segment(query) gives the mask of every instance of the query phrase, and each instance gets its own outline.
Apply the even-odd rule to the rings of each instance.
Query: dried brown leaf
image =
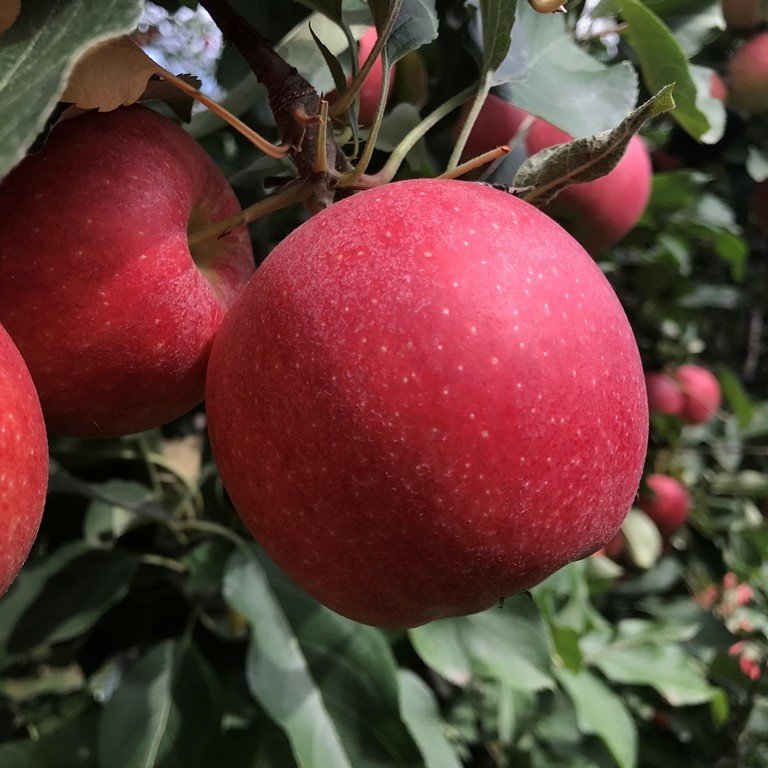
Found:
[[[60,100],[82,110],[97,109],[104,112],[145,100],[161,100],[166,102],[180,118],[188,120],[191,111],[192,99],[178,90],[173,84],[159,79],[170,73],[154,62],[129,36],[122,36],[101,43],[88,50],[78,61]],[[200,81],[189,75],[182,75],[181,79],[196,87]]]
[[[13,24],[20,14],[21,4],[21,0],[0,0],[0,34],[6,32]]]

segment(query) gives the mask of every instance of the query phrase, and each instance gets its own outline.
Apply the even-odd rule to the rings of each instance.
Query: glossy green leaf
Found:
[[[213,737],[218,719],[218,707],[216,682],[209,668],[197,651],[186,643],[168,640],[161,643],[149,650],[123,678],[118,689],[103,709],[99,734],[100,768],[194,768],[201,765],[202,752]]]
[[[607,67],[575,44],[565,25],[565,19],[559,15],[538,14],[525,2],[519,2],[517,8],[510,53],[494,73],[491,84],[501,86],[496,92],[502,98],[559,127],[573,137],[589,136],[613,128],[623,120],[635,106],[638,93],[636,73],[628,61]]]
[[[138,20],[144,2],[140,0],[24,0],[20,17],[0,41],[0,178],[21,160],[53,109],[78,56],[96,42],[131,31]]]
[[[504,606],[469,616],[440,620],[409,631],[412,643],[423,660],[451,682],[464,686],[477,679],[493,679],[520,690],[542,690],[552,686],[550,671],[550,655],[551,643],[545,627],[531,598],[523,593],[504,600]]]
[[[633,768],[637,763],[637,732],[635,724],[621,699],[596,676],[585,670],[577,673],[560,668],[557,672],[558,679],[573,702],[579,726],[583,732],[593,734],[600,738],[612,754],[620,768]]]
[[[698,97],[697,87],[685,56],[676,40],[664,23],[648,6],[639,0],[619,0],[618,4],[622,15],[628,26],[626,37],[639,57],[644,81],[649,90],[656,92],[669,83],[675,83],[675,97],[676,107],[671,116],[694,138],[704,140],[708,133],[713,127],[707,116],[697,105]]]
[[[421,678],[407,670],[401,670],[398,674],[398,680],[403,718],[420,749],[425,761],[425,768],[461,768],[461,764],[453,747],[446,737],[446,730],[434,694]]]

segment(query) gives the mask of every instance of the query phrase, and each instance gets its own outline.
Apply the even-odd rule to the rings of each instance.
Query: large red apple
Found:
[[[708,370],[699,366],[690,364],[679,367],[675,372],[675,378],[678,383],[684,399],[683,407],[679,415],[684,422],[690,424],[704,423],[712,418],[720,407],[722,397],[720,385],[716,377]]]
[[[733,56],[730,63],[728,84],[729,104],[735,109],[747,115],[762,114],[768,112],[768,31],[749,39]]]
[[[225,312],[255,270],[246,229],[190,249],[187,233],[233,214],[240,208],[230,186],[204,151],[172,121],[144,107],[135,106],[104,114],[90,113],[57,125],[42,152],[23,161],[0,185],[0,319],[24,356],[39,392],[47,422],[53,431],[82,436],[112,436],[152,428],[179,416],[202,400],[206,365],[212,340]]]
[[[641,137],[634,136],[618,165],[607,175],[591,182],[573,185],[560,192],[545,211],[569,230],[590,253],[597,254],[621,240],[634,228],[646,208],[650,195],[652,173],[650,155]],[[527,112],[491,94],[486,100],[468,139],[464,153],[465,159],[479,155],[497,146],[509,143],[530,116]],[[533,119],[524,140],[526,154],[532,155],[548,147],[570,141],[571,136],[541,119]]]
[[[48,480],[48,454],[45,428],[39,400],[28,371],[18,351],[5,331],[0,326],[0,595],[4,594],[25,560],[34,541],[42,514]]]
[[[642,493],[638,504],[657,526],[663,535],[668,536],[683,526],[689,516],[691,505],[690,497],[685,487],[677,480],[667,475],[661,474],[652,474],[646,478],[646,484],[649,491]]]
[[[213,448],[225,484],[240,515],[267,552],[307,591],[339,613],[373,625],[404,627],[485,609],[505,596],[535,584],[568,562],[591,554],[615,535],[635,494],[646,448],[648,415],[642,368],[632,331],[612,289],[589,255],[555,222],[525,202],[488,186],[456,181],[414,179],[356,194],[311,218],[276,247],[228,315],[215,341],[207,381],[207,404]]]
[[[648,373],[645,378],[647,392],[650,411],[673,415],[680,415],[685,405],[685,398],[678,383],[669,375],[661,373]]]

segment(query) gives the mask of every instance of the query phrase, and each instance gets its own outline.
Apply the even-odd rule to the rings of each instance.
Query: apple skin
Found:
[[[728,98],[728,91],[724,80],[715,72],[713,72],[710,81],[710,95],[714,98],[725,103]]]
[[[673,415],[679,415],[685,407],[685,398],[678,383],[669,375],[661,373],[647,373],[645,379],[650,411]]]
[[[597,255],[618,242],[632,230],[642,216],[650,197],[652,174],[650,155],[644,141],[638,136],[633,136],[623,157],[610,173],[592,182],[571,185],[562,191],[544,210],[561,224],[593,255]],[[507,144],[518,132],[529,113],[493,95],[488,95],[468,139],[463,157],[469,159],[500,145]],[[569,135],[543,120],[534,119],[525,139],[526,154],[533,155],[545,148],[572,140]]]
[[[0,596],[4,594],[19,571],[31,548],[38,530],[45,500],[48,478],[48,454],[46,434],[40,403],[29,373],[21,356],[5,330],[0,326]]]
[[[768,31],[753,37],[737,50],[730,62],[728,82],[729,106],[746,115],[756,115],[768,112]]]
[[[753,29],[761,24],[763,20],[760,8],[760,0],[723,0],[722,5],[722,10],[727,26],[732,29],[745,30]]]
[[[207,408],[213,450],[226,487],[240,516],[269,555],[304,589],[338,613],[367,624],[401,628],[485,609],[504,597],[536,583],[569,562],[594,552],[615,535],[636,493],[648,436],[647,402],[637,344],[616,295],[589,255],[560,226],[529,204],[491,187],[460,181],[412,179],[361,192],[330,207],[299,227],[274,249],[225,320],[215,342],[207,379]]]
[[[690,364],[681,366],[676,370],[674,375],[680,387],[684,400],[683,407],[679,415],[683,422],[689,424],[696,424],[708,422],[715,414],[720,406],[722,397],[721,388],[717,378],[708,370],[699,366]]]
[[[50,430],[83,437],[106,437],[146,430],[177,418],[202,400],[207,359],[214,335],[226,310],[255,270],[249,238],[244,228],[195,252],[196,265],[187,243],[187,226],[192,214],[194,227],[228,217],[240,210],[233,191],[207,154],[172,121],[142,106],[133,106],[102,114],[92,112],[57,125],[41,153],[25,159],[0,185],[0,320],[24,356],[35,382]]]
[[[664,536],[668,536],[684,526],[690,513],[691,503],[689,494],[685,487],[677,480],[664,474],[653,474],[646,477],[647,492],[642,493],[639,500],[639,506],[656,525]]]

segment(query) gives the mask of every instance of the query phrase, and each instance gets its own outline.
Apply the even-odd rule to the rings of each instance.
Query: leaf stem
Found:
[[[452,170],[443,173],[436,177],[439,179],[454,179],[462,176],[469,172],[494,161],[510,152],[510,147],[503,145],[486,152],[458,166]]]
[[[491,84],[491,72],[490,70],[484,74],[473,101],[465,122],[462,127],[455,146],[448,162],[446,171],[450,171],[457,167],[471,131],[490,90]]]

